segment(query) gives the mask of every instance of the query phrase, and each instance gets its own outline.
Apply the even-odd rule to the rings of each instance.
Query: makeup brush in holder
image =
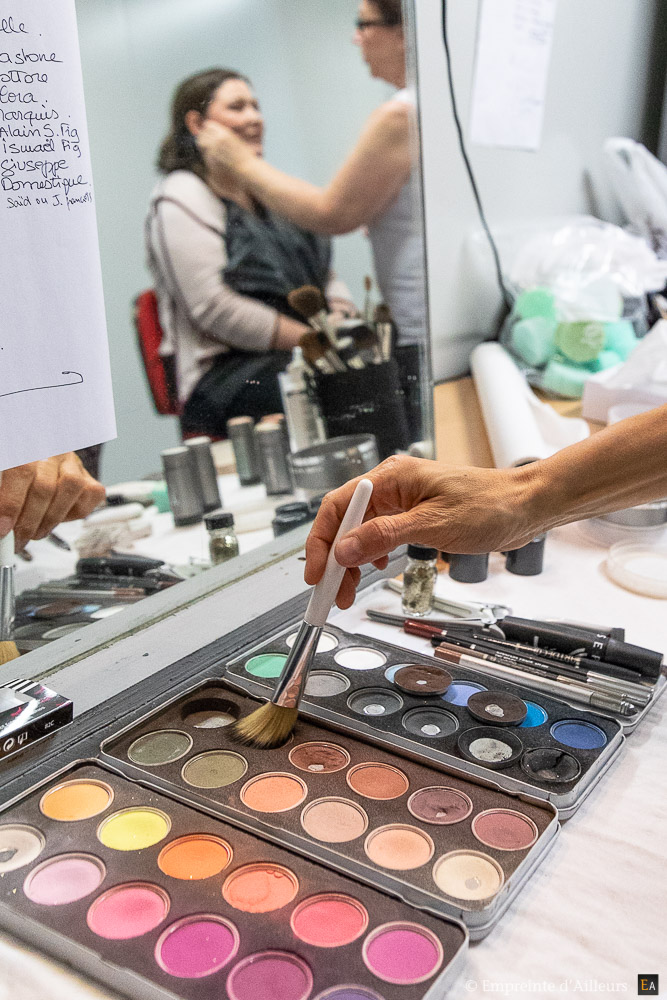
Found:
[[[314,657],[322,631],[334,602],[346,569],[337,563],[334,553],[337,542],[342,536],[360,525],[366,512],[373,488],[371,480],[361,479],[357,485],[330,549],[322,580],[313,589],[305,615],[270,701],[234,726],[233,735],[239,742],[263,748],[278,747],[286,741],[295,725],[308,673]]]

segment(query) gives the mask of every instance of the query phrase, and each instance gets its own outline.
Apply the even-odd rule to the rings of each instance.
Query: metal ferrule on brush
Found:
[[[4,565],[0,567],[0,641],[10,641],[13,637],[13,632],[15,612],[14,577],[14,566]]]
[[[271,699],[271,703],[283,708],[298,708],[306,681],[309,667],[315,654],[322,631],[322,626],[311,625],[305,619],[301,625]]]

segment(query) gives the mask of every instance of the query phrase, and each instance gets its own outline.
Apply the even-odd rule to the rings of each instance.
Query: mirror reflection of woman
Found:
[[[272,210],[313,231],[332,235],[347,233],[364,225],[368,229],[379,287],[397,325],[399,345],[414,345],[424,340],[426,317],[423,266],[423,241],[418,203],[410,118],[414,100],[406,86],[405,46],[400,0],[360,0],[355,40],[372,75],[399,88],[396,94],[372,113],[356,144],[328,185],[322,188],[288,175],[252,155],[236,135],[216,121],[209,121],[196,139],[213,176],[219,171],[233,176]]]
[[[276,374],[285,368],[293,348],[308,328],[288,305],[287,294],[294,288],[310,283],[323,290],[333,310],[352,308],[345,285],[332,278],[330,240],[316,235],[268,210],[239,178],[219,168],[213,177],[200,154],[196,139],[206,125],[213,122],[232,131],[252,158],[261,158],[264,120],[248,79],[233,70],[213,69],[183,80],[173,96],[170,130],[159,151],[158,168],[165,176],[154,189],[146,225],[148,260],[154,279],[164,337],[160,352],[174,357],[183,432],[224,436],[228,418],[247,414],[257,419],[282,409]]]

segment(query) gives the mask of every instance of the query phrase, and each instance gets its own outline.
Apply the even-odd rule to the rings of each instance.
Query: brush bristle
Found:
[[[309,319],[314,316],[323,309],[326,309],[326,301],[321,291],[316,287],[307,285],[289,292],[288,297],[288,302],[292,309],[300,313],[304,318]]]
[[[381,304],[376,307],[374,319],[376,323],[387,323],[392,321],[390,308],[384,304]]]
[[[20,656],[16,643],[9,641],[0,642],[0,666]]]
[[[272,703],[268,703],[263,705],[248,716],[234,724],[232,730],[233,738],[238,742],[264,749],[276,748],[285,743],[291,734],[298,716],[298,709],[281,707]]]

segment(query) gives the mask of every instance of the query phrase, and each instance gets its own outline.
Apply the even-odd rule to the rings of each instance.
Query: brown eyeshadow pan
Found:
[[[452,675],[442,667],[423,664],[408,664],[398,669],[394,675],[394,683],[403,692],[416,695],[431,696],[444,694],[452,683]]]
[[[409,781],[405,774],[393,766],[377,762],[359,763],[347,773],[347,782],[352,789],[359,794],[370,799],[385,800],[397,798],[404,794],[409,789]]]
[[[301,770],[311,773],[330,773],[338,771],[348,766],[350,762],[350,756],[342,747],[328,742],[310,742],[294,747],[289,754],[289,759],[292,764]]]

